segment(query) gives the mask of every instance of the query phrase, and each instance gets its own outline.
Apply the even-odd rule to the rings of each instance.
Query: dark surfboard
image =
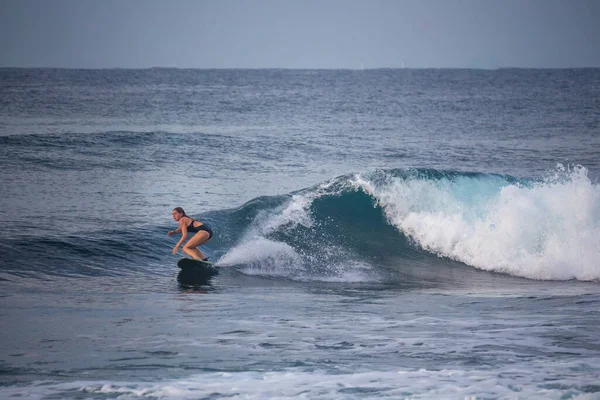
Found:
[[[181,258],[177,264],[180,269],[187,274],[193,275],[199,278],[207,279],[213,276],[218,275],[218,269],[213,263],[185,258]]]
[[[190,258],[183,258],[177,262],[177,266],[182,269],[177,276],[177,280],[180,284],[196,286],[197,285],[209,285],[212,277],[219,274],[219,270],[213,263],[204,261],[197,261]]]

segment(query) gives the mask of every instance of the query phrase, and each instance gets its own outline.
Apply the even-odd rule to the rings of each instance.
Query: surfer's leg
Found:
[[[203,260],[206,258],[199,249],[183,249],[183,250],[187,255],[191,257],[195,260]]]
[[[182,250],[192,258],[196,260],[202,260],[205,258],[206,258],[203,253],[199,250],[195,248],[188,248],[184,247]]]
[[[184,252],[189,255],[193,258],[197,260],[202,260],[206,258],[204,254],[198,249],[196,247],[201,245],[205,243],[209,240],[210,236],[207,231],[199,231],[191,238],[188,241],[184,246],[183,249]]]
[[[203,260],[205,257],[203,253],[199,250],[195,248],[192,248],[194,249],[184,247],[183,250],[186,254],[187,254],[192,258],[196,260]]]

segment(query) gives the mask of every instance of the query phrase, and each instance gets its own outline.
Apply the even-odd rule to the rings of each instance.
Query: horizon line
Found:
[[[561,67],[523,67],[515,66],[493,67],[373,67],[369,68],[331,67],[307,67],[303,68],[297,67],[187,67],[165,66],[137,67],[58,67],[46,66],[42,67],[38,66],[34,67],[28,66],[0,66],[0,70],[15,69],[76,70],[150,70],[154,69],[177,70],[274,70],[307,71],[323,71],[327,70],[336,71],[355,71],[359,72],[373,70],[485,70],[489,71],[510,69],[511,70],[560,70],[583,69],[600,69],[600,66],[583,66]]]

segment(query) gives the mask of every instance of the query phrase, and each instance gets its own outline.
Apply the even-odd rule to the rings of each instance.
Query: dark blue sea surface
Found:
[[[0,398],[56,399],[266,399],[270,398],[343,399],[600,399],[600,69],[546,70],[501,69],[497,70],[191,70],[158,68],[137,70],[0,69]],[[208,280],[179,270],[173,248],[178,239],[165,234],[176,227],[170,212],[176,206],[212,226],[216,236],[202,248],[219,269],[219,275]]]

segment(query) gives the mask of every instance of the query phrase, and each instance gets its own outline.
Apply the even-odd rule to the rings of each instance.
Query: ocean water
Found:
[[[186,70],[180,69],[104,70],[0,69],[0,398],[69,399],[600,399],[600,69],[548,70]],[[178,239],[165,234],[176,227],[170,212],[176,206],[212,225],[216,236],[203,248],[221,271],[209,281],[179,271],[172,249]]]

